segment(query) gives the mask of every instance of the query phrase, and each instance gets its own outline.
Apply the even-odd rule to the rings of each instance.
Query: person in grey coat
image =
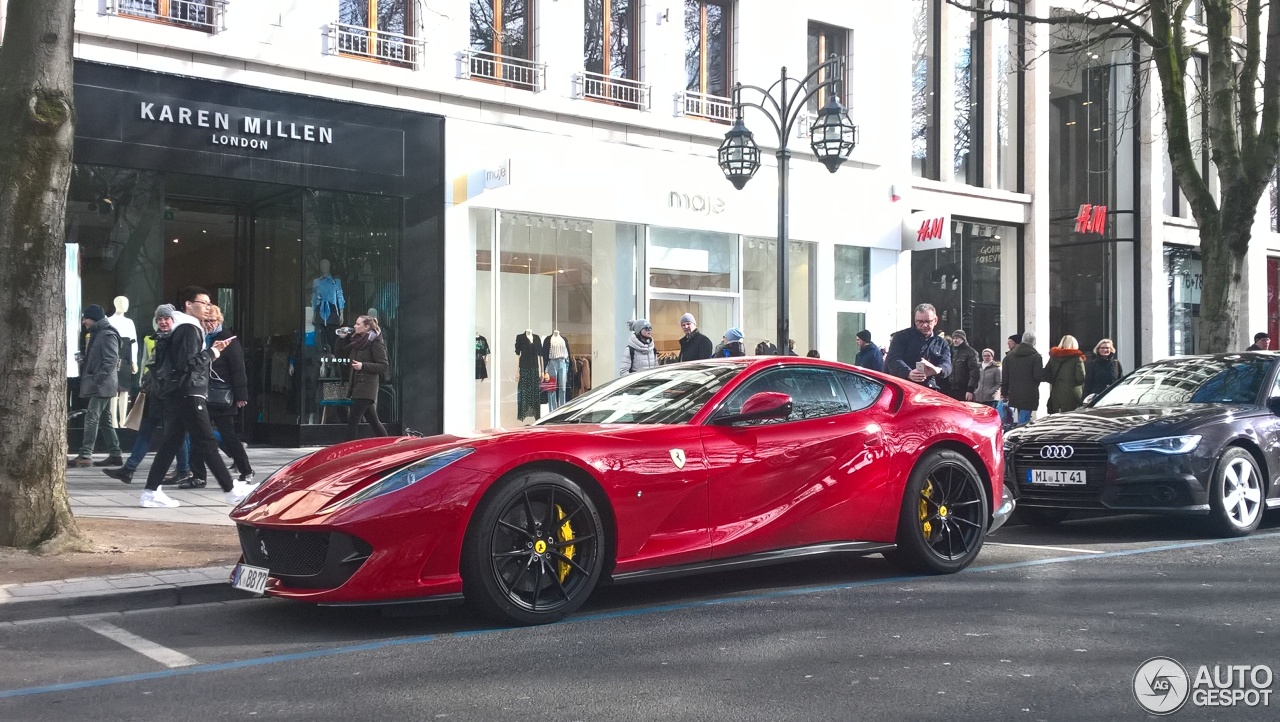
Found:
[[[1035,348],[1036,336],[1030,332],[1025,332],[1020,343],[1007,354],[1003,363],[1001,389],[1005,403],[1017,411],[1016,424],[1024,424],[1030,421],[1032,412],[1039,407],[1040,392],[1039,387],[1043,377],[1044,362],[1042,356]]]
[[[84,433],[78,455],[68,462],[68,467],[109,466],[119,466],[123,464],[122,451],[116,431],[108,419],[101,423],[112,399],[117,395],[118,387],[117,375],[120,359],[119,355],[120,335],[109,321],[101,306],[93,304],[86,308],[83,319],[88,322],[89,339],[81,368],[79,397],[89,399],[84,425]],[[109,445],[109,458],[100,462],[93,462],[92,455],[100,427]]]
[[[622,349],[619,376],[623,376],[636,372],[653,368],[658,365],[656,353],[653,343],[652,324],[646,319],[638,319],[628,323],[632,334],[628,337],[626,346]]]

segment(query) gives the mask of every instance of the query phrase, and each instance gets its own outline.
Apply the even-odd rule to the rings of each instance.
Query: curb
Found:
[[[181,584],[163,584],[108,592],[77,594],[57,594],[29,598],[13,597],[0,602],[0,623],[12,623],[51,618],[113,613],[255,598],[252,594],[233,588],[228,581],[201,581]]]

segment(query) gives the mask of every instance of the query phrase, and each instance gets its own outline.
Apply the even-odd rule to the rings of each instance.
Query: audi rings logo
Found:
[[[1040,457],[1043,459],[1052,459],[1063,460],[1071,458],[1074,454],[1074,447],[1067,445],[1046,445],[1040,449]]]

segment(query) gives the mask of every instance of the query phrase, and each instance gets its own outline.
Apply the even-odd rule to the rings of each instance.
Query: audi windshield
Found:
[[[1256,404],[1264,384],[1270,376],[1276,361],[1268,358],[1228,356],[1228,357],[1171,359],[1139,368],[1108,389],[1092,403],[1091,407],[1144,406],[1175,406],[1200,403]]]

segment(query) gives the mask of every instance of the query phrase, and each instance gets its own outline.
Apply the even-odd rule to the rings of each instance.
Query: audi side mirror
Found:
[[[753,395],[747,399],[738,413],[718,416],[711,422],[717,425],[728,425],[736,423],[769,419],[785,419],[791,415],[793,408],[793,400],[788,394],[777,392],[762,392]]]

